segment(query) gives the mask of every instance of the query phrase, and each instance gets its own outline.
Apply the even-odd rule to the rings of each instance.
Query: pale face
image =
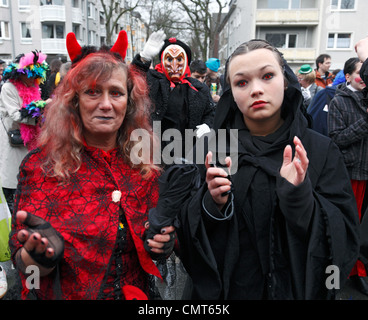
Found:
[[[329,58],[325,58],[323,63],[321,63],[319,64],[319,68],[320,72],[324,73],[328,72],[331,66],[331,59]]]
[[[281,107],[284,97],[285,83],[282,69],[274,53],[267,49],[258,49],[248,53],[236,56],[231,61],[229,67],[229,77],[231,87],[235,101],[243,116],[245,123],[252,134],[257,135],[267,135],[273,132],[279,128],[283,122],[281,115]]]
[[[115,144],[118,130],[121,126],[125,117],[128,99],[127,84],[127,76],[124,70],[120,69],[116,69],[107,81],[99,83],[98,82],[95,88],[90,88],[83,92],[79,92],[79,108],[83,126],[83,133],[86,140],[89,145],[96,146],[103,140],[107,143]],[[111,145],[110,145],[110,147],[116,147]]]
[[[195,78],[201,82],[204,83],[206,76],[206,74],[201,74],[197,72],[193,72],[191,75],[191,77]]]
[[[163,51],[162,58],[162,63],[170,80],[174,82],[180,80],[184,73],[186,69],[187,65],[187,56],[185,50],[181,46],[175,45],[170,45]]]
[[[346,76],[345,76],[347,81],[350,82],[351,86],[355,89],[359,91],[363,90],[366,86],[364,82],[361,78],[360,75],[360,71],[362,64],[360,61],[358,64],[357,62],[356,68],[352,74],[346,74]]]
[[[300,84],[303,88],[306,88],[310,86],[310,83],[305,80],[304,75],[300,74],[299,73],[297,77]]]

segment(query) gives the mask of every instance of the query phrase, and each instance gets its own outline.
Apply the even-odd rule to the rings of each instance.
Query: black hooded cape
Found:
[[[232,179],[234,187],[233,200],[226,208],[231,210],[231,214],[220,212],[212,203],[205,183],[183,207],[178,218],[180,223],[178,231],[181,259],[192,280],[190,299],[334,299],[337,290],[342,287],[358,257],[359,247],[359,221],[355,201],[348,174],[338,147],[327,137],[323,136],[308,128],[308,121],[301,110],[302,96],[298,82],[292,70],[286,64],[285,73],[288,83],[281,113],[286,123],[274,134],[256,140],[241,122],[241,114],[236,105],[230,89],[225,92],[218,103],[214,123],[214,130],[238,128],[239,147],[237,159],[238,168]],[[293,137],[298,136],[306,149],[309,160],[309,166],[305,181],[298,187],[293,186],[280,176],[284,148],[289,143],[294,150]],[[337,275],[337,281],[327,286],[328,277]],[[201,173],[205,173],[204,165],[200,165]]]

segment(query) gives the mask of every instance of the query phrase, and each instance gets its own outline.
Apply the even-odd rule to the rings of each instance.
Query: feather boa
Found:
[[[20,97],[22,100],[22,107],[20,108],[24,108],[33,101],[37,101],[41,99],[41,95],[40,90],[38,84],[32,87],[28,87],[20,81],[11,81],[16,88]],[[29,151],[37,147],[37,139],[40,129],[38,125],[35,126],[21,123],[20,126],[20,132],[25,145]]]

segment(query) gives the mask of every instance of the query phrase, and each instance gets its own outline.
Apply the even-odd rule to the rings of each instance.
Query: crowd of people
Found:
[[[293,71],[278,49],[263,40],[250,40],[240,45],[228,58],[220,76],[220,59],[192,60],[192,49],[184,42],[158,31],[151,34],[142,50],[129,65],[125,60],[128,43],[127,32],[121,31],[113,47],[80,46],[72,32],[67,35],[66,46],[70,61],[53,60],[48,65],[46,55],[36,51],[21,55],[3,69],[0,98],[1,125],[0,130],[0,183],[12,216],[12,228],[9,240],[12,263],[19,273],[22,299],[124,299],[166,299],[165,293],[156,289],[168,280],[168,274],[180,271],[168,269],[166,264],[173,256],[181,262],[185,285],[179,298],[197,300],[334,299],[349,277],[358,289],[368,296],[367,261],[361,248],[362,227],[368,208],[368,121],[368,37],[358,42],[355,56],[345,62],[344,69],[331,72],[331,56],[322,53],[316,60],[315,69],[308,63]],[[195,133],[191,142],[202,147],[203,158],[189,163],[185,139],[188,129]],[[223,132],[237,131],[237,155],[230,152],[231,144],[228,138],[220,150],[215,143]],[[326,270],[330,265],[338,268],[337,280],[339,287],[326,285]],[[39,269],[39,286],[33,286],[27,282],[30,267]],[[0,298],[6,294],[6,273],[0,266]],[[160,134],[171,130],[180,133],[169,137]],[[323,133],[316,130],[315,123],[325,128]],[[160,150],[160,159],[154,159],[155,150]],[[157,56],[160,62],[152,67],[152,62]],[[176,285],[175,281],[167,286],[169,290]],[[137,131],[146,134],[137,139]],[[155,129],[158,123],[160,136]]]

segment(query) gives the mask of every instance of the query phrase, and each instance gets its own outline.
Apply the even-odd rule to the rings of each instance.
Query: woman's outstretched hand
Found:
[[[32,214],[22,211],[18,211],[16,214],[17,223],[24,224],[29,228],[25,229],[22,229],[18,232],[17,237],[18,241],[24,245],[19,251],[17,255],[18,263],[24,269],[31,265],[39,266],[41,275],[45,275],[51,272],[60,259],[62,258],[64,250],[64,240],[60,234],[45,220]]]

